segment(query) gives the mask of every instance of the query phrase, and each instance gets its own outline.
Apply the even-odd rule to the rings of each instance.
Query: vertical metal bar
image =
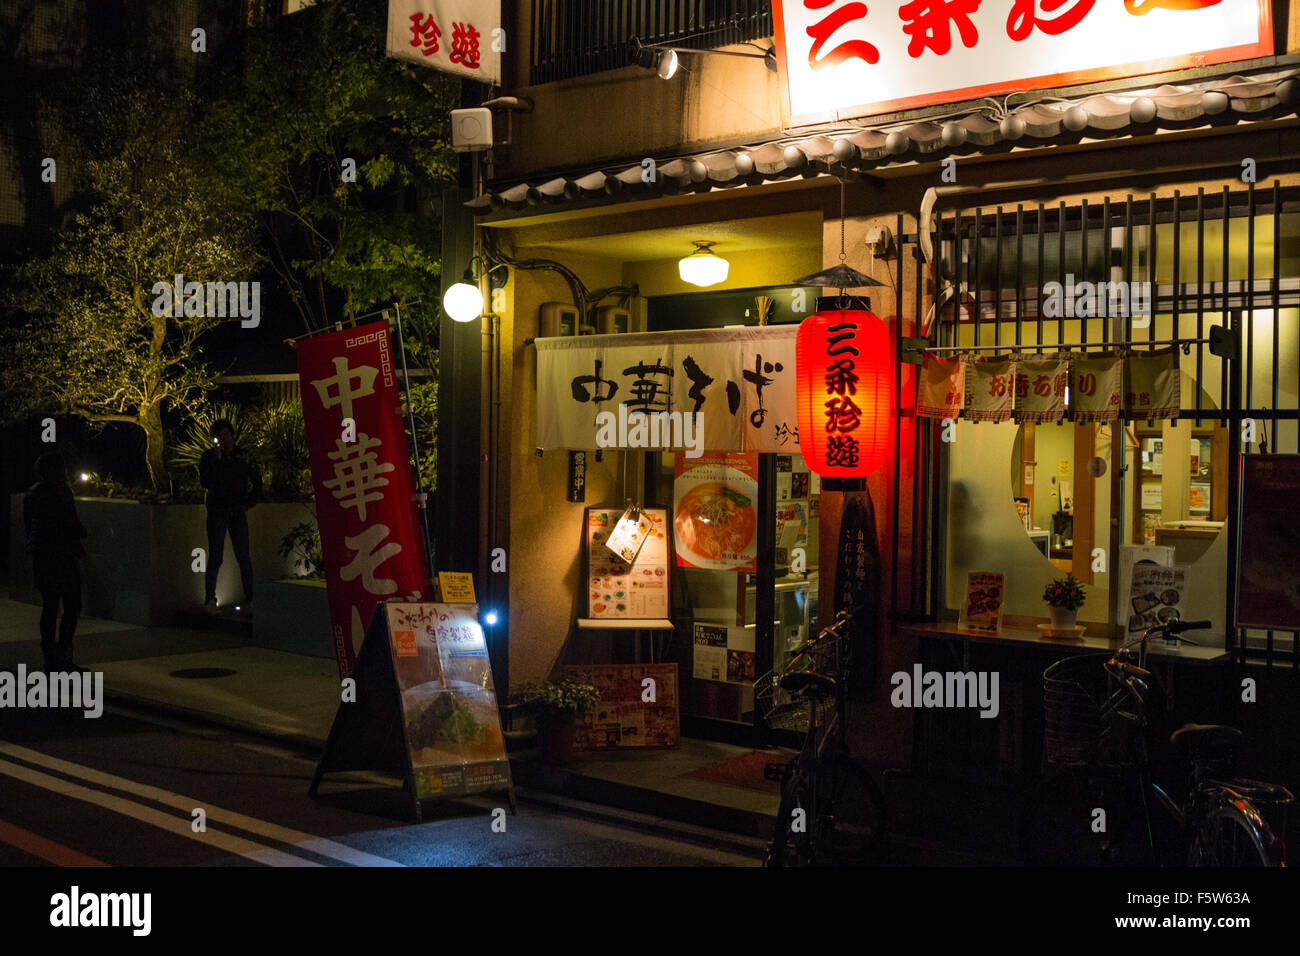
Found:
[[[1018,204],[1016,214],[1016,262],[1015,285],[1015,344],[1019,347],[1022,343],[1022,320],[1023,260],[1023,204]]]
[[[954,214],[954,255],[953,262],[955,287],[953,300],[954,316],[954,333],[958,330],[960,321],[961,303],[960,287],[964,267],[962,238],[964,234],[964,227],[962,213],[959,208]],[[977,316],[975,326],[977,336],[979,327]]]
[[[1155,342],[1156,336],[1156,324],[1154,300],[1156,289],[1156,270],[1157,244],[1156,221],[1156,192],[1149,193],[1148,212],[1147,260],[1148,267],[1146,280],[1151,293],[1148,297],[1148,302],[1151,314],[1149,318],[1149,341]],[[1155,346],[1150,346],[1153,351]]]
[[[1102,225],[1103,249],[1102,263],[1100,281],[1109,281],[1111,275],[1113,250],[1112,250],[1111,227],[1112,216],[1109,195],[1103,201]],[[1102,335],[1102,343],[1110,341],[1110,323],[1108,319],[1101,321]],[[1109,312],[1108,306],[1104,311]]]
[[[1035,274],[1036,298],[1036,340],[1039,345],[1038,353],[1042,354],[1043,332],[1043,287],[1045,235],[1045,207],[1041,201],[1038,205],[1037,218],[1037,264]]]
[[[1278,421],[1277,413],[1279,380],[1280,376],[1279,358],[1280,295],[1281,233],[1280,226],[1281,220],[1280,181],[1275,179],[1273,186],[1273,255],[1271,293],[1273,336],[1273,375],[1272,404],[1274,409],[1273,426],[1273,448],[1280,451],[1281,446],[1277,437]],[[1300,452],[1300,436],[1298,436],[1296,452]],[[1296,663],[1300,667],[1300,653],[1297,654]],[[1300,378],[1298,378],[1298,389],[1300,389]],[[1296,638],[1300,642],[1300,632]],[[1300,421],[1296,427],[1300,430]],[[1300,652],[1299,643],[1296,652]]]
[[[1059,205],[1058,218],[1058,278],[1063,290],[1063,295],[1070,295],[1069,290],[1065,289],[1066,274],[1065,270],[1066,254],[1066,203],[1062,200]],[[1064,310],[1063,308],[1058,315],[1058,344],[1066,341]]]
[[[529,81],[531,85],[537,85],[538,43],[538,32],[537,28],[539,8],[543,0],[533,0],[529,7],[530,68],[529,75]]]
[[[1228,551],[1226,567],[1229,581],[1235,580],[1239,561],[1239,518],[1240,473],[1242,465],[1241,448],[1241,429],[1237,427],[1228,427],[1227,510],[1226,532],[1228,536]],[[1241,366],[1239,361],[1221,360],[1223,365],[1231,370],[1232,390],[1225,395],[1222,405],[1230,409],[1235,420],[1239,418],[1238,402]],[[1244,653],[1245,640],[1244,633],[1238,633],[1235,620],[1236,600],[1236,588],[1229,585],[1226,589],[1225,632],[1230,635],[1238,635]],[[1235,332],[1237,327],[1232,315],[1225,310],[1224,320],[1230,331]]]
[[[755,607],[756,615],[755,636],[756,646],[755,666],[771,669],[774,665],[775,647],[774,621],[776,617],[775,570],[776,532],[774,517],[776,512],[776,454],[765,453],[758,456],[758,513],[763,517],[758,521]],[[754,708],[755,735],[765,732],[760,728],[760,708]]]
[[[1222,312],[1226,315],[1229,310],[1229,266],[1230,244],[1229,229],[1230,225],[1229,212],[1229,187],[1225,185],[1222,191],[1222,232],[1222,270],[1221,274],[1222,290]],[[1226,391],[1230,384],[1230,374],[1229,365],[1238,366],[1238,362],[1221,361],[1221,389]],[[1220,419],[1226,426],[1230,419],[1221,407]],[[1240,396],[1233,395],[1234,402],[1238,400]]]
[[[980,342],[980,328],[982,321],[982,297],[981,254],[982,209],[977,206],[974,215],[973,238],[973,256],[972,263],[974,275],[974,307],[973,311],[974,333],[974,345],[978,346]],[[958,344],[954,339],[953,345]]]
[[[1172,289],[1173,293],[1172,310],[1172,338],[1176,339],[1180,338],[1180,311],[1182,290],[1180,284],[1181,232],[1181,203],[1179,190],[1175,190],[1173,197],[1173,244]]]
[[[903,408],[902,391],[903,293],[903,257],[900,250],[897,260],[897,280],[895,284],[895,350],[893,363],[895,372],[894,391],[894,439],[892,513],[892,544],[890,602],[892,620],[897,620],[899,584],[899,547],[900,533],[899,522],[900,510],[902,419]],[[902,236],[903,218],[899,212],[895,235]]]
[[[1134,199],[1132,194],[1127,194],[1125,206],[1124,261],[1124,280],[1127,288],[1132,288],[1134,259],[1132,244],[1133,240],[1133,215]],[[1132,325],[1132,310],[1128,309],[1124,324],[1124,342],[1133,342]]]
[[[1001,323],[1002,263],[1002,208],[999,204],[995,210],[995,223],[994,274],[993,285],[995,310],[994,325],[994,345],[1001,345],[1000,327]]]
[[[1197,311],[1196,337],[1200,341],[1204,336],[1204,301],[1205,297],[1204,278],[1204,187],[1198,187],[1197,206]],[[1204,353],[1203,344],[1198,341],[1197,346],[1196,379],[1198,384],[1195,389],[1196,407],[1196,424],[1199,428],[1202,423],[1202,390]]]
[[[1081,203],[1081,253],[1080,276],[1074,281],[1088,281],[1088,240],[1089,226],[1088,222],[1089,214],[1088,203],[1085,198]],[[1088,340],[1088,322],[1086,318],[1078,319],[1081,333],[1080,342],[1086,344]],[[1072,296],[1071,289],[1065,289],[1065,296]]]
[[[1245,409],[1249,411],[1255,408],[1253,396],[1254,362],[1253,313],[1255,210],[1254,181],[1248,183],[1247,194],[1247,260],[1245,277],[1246,289],[1245,301],[1246,317],[1245,350],[1247,364]],[[1276,382],[1277,373],[1276,360],[1270,370],[1272,378]],[[1274,342],[1276,342],[1276,322],[1274,322]]]
[[[928,610],[923,587],[924,558],[930,547],[930,538],[929,481],[932,458],[930,451],[930,440],[933,429],[933,422],[926,418],[923,433],[920,418],[913,418],[916,423],[914,442],[916,458],[914,481],[913,516],[913,591],[912,610],[924,612]],[[914,281],[914,301],[918,320],[922,317],[923,292],[919,228],[917,242],[913,249]],[[916,531],[918,518],[920,522],[920,534]],[[913,335],[922,334],[918,328]]]

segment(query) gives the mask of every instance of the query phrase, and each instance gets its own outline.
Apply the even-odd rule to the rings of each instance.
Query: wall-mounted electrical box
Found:
[[[596,329],[598,334],[619,334],[631,332],[645,332],[647,325],[647,302],[643,297],[632,296],[626,306],[606,306],[596,309]]]
[[[539,318],[539,337],[571,336],[578,334],[578,311],[576,307],[570,304],[555,302],[549,302],[541,304]]]

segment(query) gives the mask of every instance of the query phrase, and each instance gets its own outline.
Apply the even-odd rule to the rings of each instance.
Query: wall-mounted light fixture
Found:
[[[668,80],[677,72],[679,65],[679,55],[684,54],[707,56],[714,55],[763,59],[768,70],[777,72],[777,63],[774,45],[763,52],[749,53],[735,51],[700,49],[653,44],[643,44],[637,37],[633,37],[629,44],[629,63],[655,70],[662,79]]]
[[[479,286],[475,264],[484,261],[477,255],[473,255],[460,281],[451,285],[444,294],[442,302],[444,310],[455,322],[471,322],[481,317],[484,313],[484,298]],[[507,267],[503,262],[486,268],[493,289],[504,287],[505,280],[499,275],[493,277],[492,273]]]
[[[443,306],[447,315],[457,322],[470,322],[480,317],[483,311],[484,299],[470,265],[465,271],[461,281],[453,284],[445,291],[443,298]]]
[[[703,287],[711,286],[725,280],[729,272],[729,265],[728,261],[714,254],[711,249],[713,242],[696,240],[693,244],[697,247],[695,252],[679,260],[679,274],[682,280],[688,283]]]

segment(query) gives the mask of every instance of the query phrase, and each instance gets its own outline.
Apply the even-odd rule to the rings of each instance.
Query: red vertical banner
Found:
[[[421,602],[427,573],[413,499],[414,488],[387,323],[382,321],[305,339],[296,345],[300,385],[336,655],[341,678],[351,675],[359,646],[377,603],[391,599]]]

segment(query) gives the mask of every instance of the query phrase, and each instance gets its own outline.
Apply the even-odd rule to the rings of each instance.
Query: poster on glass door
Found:
[[[753,573],[756,569],[757,537],[758,455],[754,453],[706,453],[699,458],[687,459],[683,454],[676,457],[674,485],[674,526],[678,566]]]

